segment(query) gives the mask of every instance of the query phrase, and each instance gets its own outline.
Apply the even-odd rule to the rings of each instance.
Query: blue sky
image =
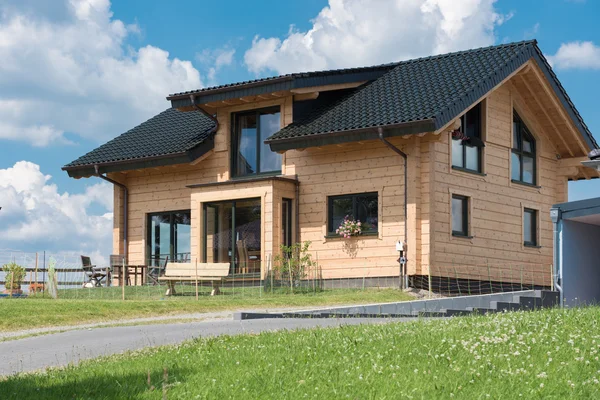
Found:
[[[182,0],[175,2],[158,1],[56,0],[50,5],[44,0],[5,0],[0,3],[0,99],[0,204],[0,247],[107,253],[110,242],[110,188],[95,179],[70,180],[60,167],[169,106],[164,97],[171,92],[301,70],[367,65],[486,45],[535,38],[554,65],[556,73],[593,133],[600,139],[600,115],[597,111],[596,93],[600,92],[600,31],[596,21],[600,11],[600,2],[555,0],[525,2],[513,0],[439,0],[367,1],[361,0],[235,1],[205,2]],[[599,181],[570,183],[570,199],[600,196]],[[60,225],[74,225],[50,241],[48,231]],[[89,235],[90,228],[101,232]]]

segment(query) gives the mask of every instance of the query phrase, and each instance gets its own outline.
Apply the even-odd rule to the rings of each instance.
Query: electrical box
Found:
[[[404,246],[403,242],[399,241],[397,241],[396,246],[396,251],[404,251]]]

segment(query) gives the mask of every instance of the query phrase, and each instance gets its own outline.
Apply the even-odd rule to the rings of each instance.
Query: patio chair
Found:
[[[116,277],[118,280],[118,286],[121,286],[121,280],[123,276],[123,265],[126,264],[125,255],[110,255],[110,268],[112,272],[112,277]],[[127,276],[127,284],[130,285],[132,281],[128,273]]]
[[[89,287],[90,283],[94,287],[102,287],[102,282],[109,274],[108,268],[97,267],[91,263],[90,257],[81,255],[82,268],[86,277],[89,280],[82,285],[85,287]]]
[[[159,278],[165,274],[166,266],[169,260],[169,255],[165,259],[164,264],[161,265],[159,258],[158,261],[158,265],[148,267],[148,273],[147,278],[148,278],[146,282],[150,283],[151,282],[154,286],[159,285]]]

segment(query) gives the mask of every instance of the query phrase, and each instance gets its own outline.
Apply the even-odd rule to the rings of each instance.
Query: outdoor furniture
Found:
[[[136,286],[138,285],[138,275],[140,278],[140,284],[143,285],[146,283],[146,278],[148,269],[148,265],[125,265],[125,277],[130,286],[131,284],[130,276],[133,275],[133,285]]]
[[[175,283],[185,281],[189,282],[204,281],[210,281],[213,288],[211,292],[211,297],[220,293],[220,286],[229,274],[230,264],[226,263],[166,263],[165,275],[158,278],[159,281],[167,281],[168,288],[165,295],[167,296],[175,294]]]
[[[169,260],[169,259],[168,255],[165,259],[164,263],[161,266],[160,260],[156,260],[158,261],[158,265],[154,266],[149,266],[148,269],[147,280],[150,284],[150,280],[154,286],[158,284],[159,284],[158,279],[160,276],[164,275],[164,272],[166,268],[166,266]]]
[[[91,263],[90,257],[81,255],[82,268],[84,273],[88,280],[89,281],[83,284],[86,288],[87,284],[91,284],[95,287],[102,287],[102,280],[108,277],[110,273],[108,267],[103,268],[101,267],[97,267]]]
[[[128,275],[122,273],[123,265],[126,263],[125,256],[121,255],[110,255],[110,267],[111,265],[112,276],[118,278],[118,286],[122,286],[122,280],[124,275]],[[127,277],[126,281],[128,285],[132,285],[129,277]]]

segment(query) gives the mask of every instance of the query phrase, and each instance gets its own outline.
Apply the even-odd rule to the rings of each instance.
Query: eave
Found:
[[[148,168],[153,168],[173,165],[194,163],[198,159],[210,151],[214,149],[214,135],[213,135],[197,146],[184,152],[174,153],[163,155],[126,160],[121,160],[99,163],[62,167],[62,170],[66,171],[70,177],[77,179],[82,178],[86,178],[100,174],[115,172],[123,172]],[[99,168],[96,173],[96,166]]]
[[[415,121],[397,124],[391,124],[357,129],[323,133],[285,139],[269,140],[264,142],[270,145],[271,150],[277,152],[284,152],[288,150],[324,146],[334,144],[338,144],[368,140],[378,139],[378,135],[377,128],[382,127],[386,137],[407,136],[435,131],[435,122],[432,118],[427,120]]]

